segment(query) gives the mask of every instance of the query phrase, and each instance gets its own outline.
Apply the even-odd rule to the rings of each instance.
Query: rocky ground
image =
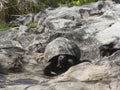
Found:
[[[120,25],[120,4],[110,1],[99,1],[99,2],[88,4],[89,5],[68,7],[64,6],[57,8],[49,8],[36,14],[29,14],[25,16],[21,16],[15,20],[14,20],[9,23],[15,23],[21,25],[18,27],[12,28],[6,31],[0,32],[0,86],[0,90],[69,90],[120,90]],[[79,47],[81,51],[81,56],[80,60],[90,60],[91,62],[87,62],[81,63],[71,67],[70,69],[60,75],[53,77],[48,77],[43,74],[43,68],[45,67],[44,54],[45,49],[49,42],[50,42],[58,37],[64,37],[76,43]],[[37,27],[31,29],[28,25],[31,23],[37,23]],[[19,67],[16,67],[16,69],[11,68],[9,71],[9,67],[15,67],[14,62],[17,62]]]

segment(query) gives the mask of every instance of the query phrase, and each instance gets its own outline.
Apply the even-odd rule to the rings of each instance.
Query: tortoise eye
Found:
[[[60,55],[58,58],[60,59],[58,60],[61,60],[65,58],[65,56],[64,55]]]

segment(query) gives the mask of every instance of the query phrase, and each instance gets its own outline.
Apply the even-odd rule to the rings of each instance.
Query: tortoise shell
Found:
[[[46,47],[45,50],[44,55],[44,59],[48,61],[52,60],[52,58],[58,55],[63,54],[70,55],[76,57],[79,61],[80,57],[80,50],[78,46],[72,41],[67,39],[67,38],[60,37],[58,38],[57,38],[49,43]]]

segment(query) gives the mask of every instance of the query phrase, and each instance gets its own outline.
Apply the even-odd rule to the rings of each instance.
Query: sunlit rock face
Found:
[[[120,55],[120,7],[119,0],[107,0],[103,1],[100,1],[81,6],[76,6],[70,7],[64,6],[56,8],[48,8],[36,14],[30,14],[21,16],[15,20],[11,21],[10,24],[15,23],[20,26],[12,28],[9,30],[0,32],[0,83],[0,89],[3,90],[61,90],[116,90],[120,90],[120,59],[119,61]],[[43,71],[46,65],[44,51],[45,53],[46,46],[58,37],[62,37],[67,39],[73,42],[77,45],[80,50],[81,55],[80,62],[72,66],[65,72],[53,77],[44,75]],[[37,27],[31,27],[28,25],[32,23],[36,23]],[[56,47],[49,46],[52,47],[51,52]],[[70,52],[75,51],[68,48]],[[70,47],[70,45],[66,47]]]

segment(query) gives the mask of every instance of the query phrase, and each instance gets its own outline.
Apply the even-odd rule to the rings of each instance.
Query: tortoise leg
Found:
[[[73,67],[74,63],[73,59],[68,59],[68,65],[69,63],[71,67],[72,65]]]
[[[51,62],[48,62],[46,66],[43,71],[45,75],[50,76],[55,76],[57,74],[51,72],[54,72],[55,67],[56,67],[55,63]]]

